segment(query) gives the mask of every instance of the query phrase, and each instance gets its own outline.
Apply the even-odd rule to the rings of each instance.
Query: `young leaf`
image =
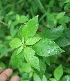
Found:
[[[58,81],[56,79],[52,78],[48,79],[51,81]]]
[[[61,19],[65,14],[65,12],[60,12],[62,13],[57,14],[56,19]]]
[[[47,38],[40,40],[39,42],[34,45],[33,46],[34,51],[35,49],[36,54],[38,54],[40,56],[45,56],[46,57],[51,56],[56,54],[60,54],[60,53],[64,52],[55,42]]]
[[[27,20],[28,22],[28,20],[27,16],[20,16],[19,23],[25,23]],[[17,17],[16,16],[16,18],[17,18]]]
[[[41,81],[40,77],[35,73],[34,73],[33,77],[34,81]]]
[[[54,76],[56,80],[60,80],[60,78],[61,78],[63,74],[63,70],[62,65],[59,65],[55,70],[54,72]]]
[[[38,28],[38,16],[33,17],[35,18],[30,19],[27,23],[23,28],[22,30],[22,34],[25,39],[27,39],[31,38],[35,35]]]
[[[29,39],[24,43],[27,45],[32,45],[39,41],[41,38],[42,37],[34,37]]]
[[[58,20],[58,24],[62,24],[69,23],[70,22],[70,18],[67,16],[63,16],[62,18]]]
[[[27,20],[28,22],[28,20],[27,16],[21,16],[17,14],[16,15],[16,19],[13,24],[15,26],[19,24],[20,23],[25,23]],[[10,23],[10,22],[9,21],[9,23]]]
[[[57,15],[54,13],[50,13],[52,14],[47,14],[47,27],[52,28],[53,28],[57,25],[57,21],[55,17]]]
[[[47,81],[47,79],[45,75],[43,75],[42,81]]]
[[[34,56],[35,55],[35,51],[31,48],[30,47],[26,47],[25,49],[24,47],[24,56],[27,62],[33,67],[38,70],[40,70],[39,65],[39,61],[38,57]]]
[[[23,50],[23,46],[22,46],[18,48],[17,51],[17,55]]]
[[[22,43],[20,39],[18,38],[14,38],[9,44],[11,48],[17,48],[22,45]]]

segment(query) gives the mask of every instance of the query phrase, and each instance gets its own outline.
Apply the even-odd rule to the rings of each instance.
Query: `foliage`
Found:
[[[11,68],[14,70],[14,75],[18,74],[21,78],[21,80],[19,81],[70,81],[70,0],[0,0],[0,67],[2,67],[5,69],[10,67]]]

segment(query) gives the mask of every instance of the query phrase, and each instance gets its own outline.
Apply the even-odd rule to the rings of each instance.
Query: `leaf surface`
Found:
[[[59,26],[56,28],[51,29],[51,30],[47,28],[44,28],[40,34],[42,38],[48,38],[54,40],[61,36],[63,34],[64,28],[64,27],[60,25],[61,26]]]
[[[33,48],[35,51],[37,55],[41,56],[45,56],[46,57],[54,55],[59,54],[63,52],[64,52],[55,42],[47,38],[41,40],[33,46]]]
[[[15,50],[12,55],[10,60],[10,64],[14,70],[15,69],[18,68],[22,65],[23,65],[24,57],[24,55],[22,51],[21,53],[17,55],[17,50]],[[21,69],[21,68],[20,67],[20,69]]]
[[[20,39],[18,38],[14,38],[9,44],[11,48],[17,48],[22,45],[22,43]]]
[[[59,12],[61,13],[57,14],[56,19],[58,19],[62,18],[65,14],[65,12]]]
[[[35,37],[28,39],[25,44],[28,45],[32,45],[39,41],[41,38],[42,37]]]
[[[63,74],[63,70],[62,65],[59,65],[55,70],[54,72],[54,76],[56,80],[60,80],[60,78],[61,78]]]
[[[39,61],[38,57],[34,56],[35,55],[35,51],[31,48],[30,47],[26,47],[25,49],[24,47],[24,56],[27,62],[33,67],[38,70],[40,69],[39,66]]]
[[[26,40],[33,37],[35,35],[38,28],[38,16],[35,16],[35,17],[29,20],[23,28],[22,31],[22,35]]]
[[[34,81],[41,81],[40,77],[35,73],[34,73],[33,77]]]

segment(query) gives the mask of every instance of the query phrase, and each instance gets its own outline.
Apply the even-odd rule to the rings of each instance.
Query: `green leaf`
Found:
[[[61,19],[65,14],[65,12],[59,12],[61,13],[57,14],[56,19]]]
[[[63,81],[70,81],[70,75],[67,75],[65,76],[60,80]]]
[[[23,46],[19,47],[17,50],[17,54],[18,54],[23,50]]]
[[[17,48],[22,45],[22,43],[20,39],[18,38],[14,38],[9,44],[11,48]]]
[[[52,78],[50,78],[50,81],[58,81],[56,79]]]
[[[21,53],[17,55],[17,50],[15,50],[12,55],[10,60],[10,64],[14,70],[15,69],[18,68],[18,70],[20,66],[23,65],[24,57],[24,55],[22,51]],[[20,69],[21,69],[21,68],[20,67]]]
[[[20,19],[20,23],[25,23],[27,20],[28,22],[28,20],[27,16],[21,16]]]
[[[47,38],[41,40],[33,46],[33,48],[35,51],[37,55],[41,56],[45,56],[46,57],[54,55],[59,54],[63,52],[64,52],[55,42]]]
[[[2,44],[0,44],[0,58],[7,57],[8,55],[8,49],[6,45]]]
[[[70,43],[70,27],[68,28],[64,31],[64,36],[65,36],[67,40],[69,40]]]
[[[36,33],[36,32],[38,28],[38,16],[35,16],[35,17],[29,20],[23,28],[22,32],[22,36],[26,39],[32,38]]]
[[[39,58],[35,56],[34,56],[30,59],[29,63],[30,65],[39,71],[40,71],[39,62]]]
[[[26,72],[28,73],[32,71],[32,70],[31,66],[27,63],[23,62],[23,63],[24,64],[20,65],[19,70],[21,73]]]
[[[41,81],[40,77],[35,73],[34,73],[33,77],[34,81]]]
[[[29,58],[34,56],[35,55],[35,51],[31,48],[30,47],[26,47],[25,49],[24,47],[24,56],[27,61],[28,62],[29,62]]]
[[[38,57],[34,56],[35,55],[35,51],[31,48],[30,47],[26,47],[25,49],[24,47],[24,56],[27,62],[33,67],[38,70],[40,70],[39,65],[39,61]]]
[[[48,64],[50,67],[50,62],[51,58],[49,57],[43,57],[47,65]]]
[[[54,76],[56,80],[60,80],[60,78],[61,78],[63,74],[63,70],[62,65],[59,65],[55,70],[54,72]]]
[[[63,35],[60,37],[56,40],[55,40],[57,44],[61,47],[64,47],[70,45],[70,43],[68,39],[66,39]]]
[[[23,72],[23,76],[21,72],[22,77],[21,75],[21,80],[19,81],[30,81],[29,78],[29,73],[25,72],[24,74]]]
[[[69,23],[70,22],[70,18],[67,16],[66,16],[62,17],[62,18],[58,20],[58,24],[62,24]]]
[[[17,14],[16,17],[16,23],[18,20],[18,23],[25,23],[27,20],[28,22],[28,20],[27,16],[21,16]]]
[[[52,28],[56,27],[57,23],[57,21],[55,17],[57,15],[54,13],[50,13],[52,14],[47,14],[47,26],[48,28]]]
[[[40,66],[40,70],[41,74],[44,74],[46,69],[46,65],[44,59],[40,59],[39,62]]]
[[[27,16],[21,16],[17,14],[16,15],[16,19],[13,23],[13,26],[15,26],[19,24],[20,23],[25,23],[27,20],[28,22],[28,20]],[[9,22],[8,21],[9,27],[11,22],[10,21]]]
[[[68,2],[64,7],[64,9],[65,11],[70,9],[70,2]],[[70,0],[69,0],[69,1],[70,1]]]
[[[48,38],[54,40],[61,36],[63,32],[64,28],[64,27],[60,25],[61,26],[59,26],[56,28],[51,29],[51,30],[47,28],[44,28],[41,32],[40,34],[42,38]]]
[[[65,67],[64,72],[70,74],[70,68],[66,68]],[[67,62],[69,62],[70,61],[70,57],[68,57]]]
[[[6,36],[5,39],[7,40],[11,40],[13,38],[10,36]]]
[[[41,38],[42,37],[34,37],[29,39],[24,43],[27,45],[32,45],[39,41]]]
[[[47,79],[45,75],[43,75],[42,81],[47,81]]]

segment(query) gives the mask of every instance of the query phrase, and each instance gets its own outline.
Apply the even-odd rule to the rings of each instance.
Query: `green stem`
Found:
[[[4,23],[6,22],[0,21],[0,23],[5,24],[3,25],[8,26],[8,24]]]

